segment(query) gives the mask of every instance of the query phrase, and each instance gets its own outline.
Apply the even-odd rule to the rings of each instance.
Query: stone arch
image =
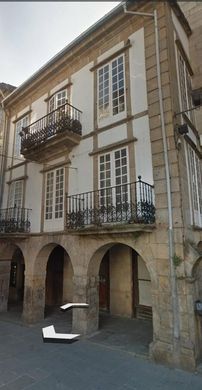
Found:
[[[26,322],[32,323],[44,318],[44,312],[46,300],[46,286],[47,268],[48,262],[53,251],[57,248],[62,248],[66,257],[65,261],[69,261],[71,266],[72,272],[72,279],[74,274],[73,265],[71,259],[68,252],[66,248],[60,241],[60,240],[53,241],[44,243],[44,245],[38,250],[33,262],[32,261],[32,266],[26,274],[25,294],[24,307],[23,315]]]
[[[119,244],[127,246],[134,250],[137,254],[139,254],[145,263],[151,277],[152,283],[155,284],[156,282],[156,274],[154,271],[154,257],[152,249],[147,244],[146,248],[143,248],[142,241],[139,243],[138,241],[134,242],[133,240],[125,240],[118,239],[120,240],[113,241],[109,240],[108,242],[103,244],[96,248],[94,252],[91,254],[88,265],[87,271],[87,275],[89,276],[93,276],[97,275],[100,265],[102,259],[105,253],[111,248],[115,245]]]
[[[8,311],[8,302],[10,297],[10,301],[17,301],[21,294],[23,300],[24,284],[24,274],[25,258],[24,254],[23,245],[13,242],[5,241],[7,242],[1,242],[0,249],[0,311]],[[12,280],[10,279],[13,275]],[[15,284],[14,281],[14,276],[15,278]],[[15,255],[17,256],[14,258]]]
[[[89,244],[88,255],[88,264],[86,264],[86,270],[85,279],[80,275],[75,277],[75,301],[80,302],[85,300],[89,305],[89,309],[84,312],[79,312],[79,310],[73,312],[73,327],[74,331],[78,331],[84,333],[90,333],[98,330],[99,304],[98,290],[99,286],[99,269],[103,257],[109,249],[116,245],[122,245],[134,250],[143,260],[150,275],[153,287],[155,286],[157,278],[156,279],[155,272],[152,267],[152,262],[154,265],[154,257],[152,251],[148,244],[144,249],[142,246],[143,242],[141,236],[139,240],[134,240],[134,235],[129,235],[128,239],[125,237],[117,239],[106,238],[92,242],[91,247]]]
[[[23,250],[18,247],[17,247],[14,252],[11,260],[10,273],[10,278],[9,293],[8,300],[9,310],[14,310],[18,312],[22,312],[22,306],[24,294],[24,286],[25,264],[25,259],[22,251]]]
[[[191,283],[189,287],[190,291],[189,293],[192,297],[192,303],[190,309],[189,307],[190,316],[192,320],[193,338],[196,340],[194,340],[196,351],[196,356],[201,358],[202,352],[202,315],[198,313],[194,310],[195,308],[195,302],[199,300],[202,302],[202,257],[200,254],[200,256],[194,263],[192,270],[192,274]],[[200,250],[201,252],[201,247]]]
[[[200,240],[197,245],[195,243],[187,242],[186,241],[185,247],[186,251],[185,262],[185,267],[186,277],[189,278],[193,278],[194,276],[195,270],[197,266],[197,265],[202,257],[202,243]]]
[[[21,242],[17,243],[13,242],[10,242],[6,240],[6,242],[1,242],[0,247],[0,261],[3,260],[10,260],[12,257],[16,249],[20,249],[25,260],[25,252],[23,244]]]

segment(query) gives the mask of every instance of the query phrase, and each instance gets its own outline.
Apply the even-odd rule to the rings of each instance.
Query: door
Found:
[[[102,212],[102,218],[101,222],[113,222],[125,220],[127,217],[127,213],[129,206],[129,184],[128,171],[129,173],[128,163],[127,148],[123,148],[100,156],[99,163],[99,181],[100,197],[99,201]]]
[[[151,296],[152,298],[151,289],[151,281],[149,273],[145,264],[142,258],[133,250],[132,261],[132,266],[133,288],[133,313],[136,318],[151,319],[152,317],[152,303]]]
[[[64,168],[59,168],[54,171],[51,171],[46,174],[46,184],[45,207],[45,211],[44,230],[46,231],[59,230],[63,230],[64,226]]]
[[[101,264],[100,263],[99,280],[99,306],[101,310],[109,311],[110,298],[109,296],[110,292],[109,279],[109,251],[108,251],[103,258]]]
[[[46,297],[45,301],[47,306],[51,306],[60,305],[62,304],[63,290],[63,274],[64,256],[64,252],[63,248],[59,247],[56,247],[52,252],[49,257],[48,264],[47,263],[46,284]]]

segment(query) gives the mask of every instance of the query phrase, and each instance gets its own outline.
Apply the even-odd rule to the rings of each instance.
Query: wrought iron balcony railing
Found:
[[[67,228],[72,229],[76,229],[91,225],[100,225],[108,223],[127,223],[150,224],[155,223],[155,214],[153,186],[142,181],[140,175],[137,182],[124,184],[118,186],[103,188],[99,190],[68,196],[67,197]]]
[[[13,208],[1,209],[0,212],[0,233],[29,233],[30,229],[30,221],[29,219],[30,209],[18,207],[11,207]]]
[[[25,151],[30,148],[39,145],[57,135],[67,131],[80,135],[82,134],[81,116],[82,112],[70,104],[66,103],[55,110],[24,128],[22,130],[20,133],[21,139],[21,152],[23,155]]]

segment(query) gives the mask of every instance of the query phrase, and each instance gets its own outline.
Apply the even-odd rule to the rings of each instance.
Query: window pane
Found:
[[[52,215],[53,201],[53,184],[54,172],[48,172],[46,178],[46,200],[45,215],[45,219],[48,220],[52,219]]]
[[[101,118],[107,116],[109,113],[109,65],[108,65],[106,66],[105,66],[101,69],[99,69],[98,74],[99,74],[98,83],[98,94],[99,98],[98,111],[98,117]]]
[[[64,188],[64,168],[62,168],[56,170],[56,182],[58,182],[59,186],[59,190],[56,190],[55,193],[55,218],[57,219],[62,217],[63,215],[63,206]]]
[[[21,142],[20,132],[23,130],[21,129],[28,126],[28,116],[27,116],[23,118],[16,123],[15,133],[15,137],[14,154],[16,156],[20,156]]]

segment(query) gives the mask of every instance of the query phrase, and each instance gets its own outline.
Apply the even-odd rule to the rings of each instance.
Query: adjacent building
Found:
[[[1,206],[2,195],[2,191],[1,191],[3,184],[3,175],[4,169],[2,164],[3,162],[2,156],[3,152],[4,133],[4,129],[6,125],[5,121],[5,117],[2,103],[3,99],[11,93],[15,88],[14,86],[1,82],[0,85],[0,204]]]
[[[43,319],[49,307],[71,301],[89,303],[89,310],[77,309],[73,314],[73,330],[90,334],[99,328],[99,309],[105,310],[115,315],[151,319],[153,326],[153,338],[150,345],[150,356],[156,360],[194,370],[201,353],[202,332],[200,317],[195,310],[195,300],[202,300],[201,228],[202,224],[201,152],[199,132],[192,97],[192,79],[194,75],[190,58],[189,43],[192,31],[177,2],[142,2],[120,4],[60,52],[4,100],[7,125],[4,151],[5,175],[0,223],[0,311],[6,311],[9,303],[21,302],[23,319],[30,323]]]

